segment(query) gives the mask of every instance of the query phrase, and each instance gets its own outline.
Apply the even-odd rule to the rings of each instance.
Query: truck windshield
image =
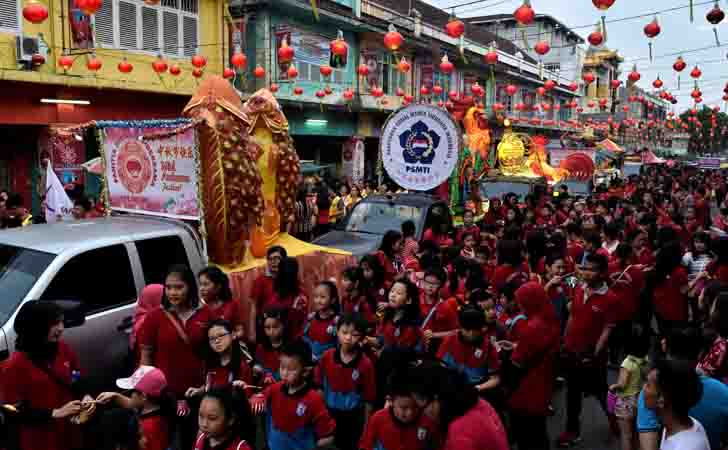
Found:
[[[507,193],[515,193],[522,201],[530,192],[530,185],[526,183],[511,182],[505,181],[485,181],[481,183],[481,195],[485,198],[489,199],[494,198],[498,198],[502,199]]]
[[[4,324],[12,314],[56,256],[52,254],[14,246],[0,244],[0,292],[4,293],[0,304],[0,324]]]
[[[422,213],[422,209],[415,206],[373,202],[359,202],[354,208],[346,223],[345,230],[351,232],[359,232],[382,235],[391,230],[395,230],[400,231],[402,223],[408,220],[413,220],[417,225]]]

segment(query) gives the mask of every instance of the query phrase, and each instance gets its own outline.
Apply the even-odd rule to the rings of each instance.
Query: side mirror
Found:
[[[64,318],[64,324],[65,328],[73,328],[78,327],[84,324],[86,320],[86,317],[82,302],[78,300],[52,300],[52,302],[59,306],[63,310]]]

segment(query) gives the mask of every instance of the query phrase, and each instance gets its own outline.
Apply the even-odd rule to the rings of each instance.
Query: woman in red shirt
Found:
[[[280,263],[273,287],[274,292],[272,297],[267,304],[267,309],[281,309],[286,311],[288,328],[287,329],[289,339],[293,340],[302,336],[305,322],[308,312],[308,297],[300,286],[299,275],[299,266],[296,259],[288,257],[283,259]]]
[[[3,403],[15,406],[18,410],[16,431],[19,450],[67,450],[80,447],[80,428],[69,420],[85,409],[92,415],[94,408],[91,397],[85,395],[84,402],[78,401],[81,386],[79,366],[77,356],[61,339],[64,329],[62,308],[51,302],[30,301],[24,304],[18,313],[14,323],[14,329],[17,335],[16,350],[5,365],[0,383],[0,397]]]
[[[161,306],[146,317],[140,333],[139,339],[142,351],[141,365],[155,366],[164,372],[169,382],[169,392],[177,399],[178,430],[185,448],[189,448],[194,437],[194,425],[188,419],[190,408],[184,396],[188,388],[202,385],[204,380],[205,366],[203,357],[207,342],[207,328],[211,320],[211,314],[208,307],[200,303],[197,293],[195,275],[187,266],[177,265],[170,268],[165,279],[165,290]]]
[[[401,263],[399,260],[399,256],[401,252],[403,243],[402,235],[399,231],[391,230],[386,232],[382,239],[380,247],[376,254],[376,255],[379,260],[381,265],[384,269],[385,277],[385,281],[391,284],[401,271]]]
[[[212,319],[224,319],[232,324],[234,331],[234,339],[241,339],[244,335],[244,328],[242,320],[242,314],[240,302],[233,297],[228,276],[219,268],[215,266],[210,266],[200,271],[198,276],[201,300],[209,307]]]
[[[674,241],[665,245],[658,251],[654,274],[652,295],[654,310],[662,334],[673,328],[684,325],[688,319],[688,300],[687,296],[688,286],[688,277],[686,268],[682,264],[682,250],[678,242]]]

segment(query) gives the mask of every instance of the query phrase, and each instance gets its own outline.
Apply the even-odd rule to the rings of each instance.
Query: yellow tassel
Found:
[[[319,21],[319,14],[317,4],[317,0],[310,0],[311,6],[312,7],[314,16],[316,21]]]

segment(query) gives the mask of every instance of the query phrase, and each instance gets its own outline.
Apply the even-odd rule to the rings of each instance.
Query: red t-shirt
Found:
[[[385,278],[385,282],[392,283],[397,276],[398,272],[395,266],[393,261],[381,250],[376,253],[377,257],[384,270]]]
[[[284,383],[280,382],[268,387],[264,392],[267,405],[266,411],[268,423],[267,439],[271,448],[277,448],[270,445],[271,442],[281,442],[294,440],[304,445],[309,443],[300,441],[312,437],[314,447],[316,441],[334,435],[336,424],[329,414],[324,401],[320,394],[309,387],[303,389],[293,394],[289,394]]]
[[[209,305],[207,306],[210,310],[211,320],[224,319],[232,324],[234,329],[243,323],[242,320],[242,308],[240,303],[237,299],[232,299],[215,308]]]
[[[477,404],[463,415],[452,421],[448,427],[448,432],[442,450],[509,450],[507,434],[499,416],[492,406],[481,398]]]
[[[430,450],[439,447],[440,436],[436,426],[425,414],[421,414],[418,420],[410,424],[405,425],[396,420],[389,408],[378,410],[368,421],[366,429],[359,443],[359,450]]]
[[[585,302],[585,287],[582,285],[575,288],[571,309],[571,316],[568,322],[565,337],[565,347],[567,351],[575,353],[584,353],[593,351],[605,327],[616,324],[614,308],[617,301],[613,292],[608,289],[593,290],[589,297]]]
[[[287,336],[292,340],[302,336],[306,319],[308,314],[308,299],[306,295],[301,292],[296,297],[290,296],[281,299],[277,293],[273,293],[268,302],[266,308],[284,309],[287,313]]]
[[[435,333],[450,331],[457,329],[458,325],[457,308],[453,308],[453,303],[444,300],[440,301],[436,301],[434,305],[430,305],[426,304],[424,299],[425,295],[422,291],[420,297],[420,312],[423,323],[423,330],[430,330]],[[435,308],[431,315],[432,308]],[[426,324],[423,322],[427,320]],[[429,321],[427,319],[429,315]]]
[[[274,348],[259,343],[256,349],[255,360],[257,366],[264,371],[265,375],[271,375],[276,381],[280,380],[280,375],[279,371],[280,363],[280,348]]]
[[[655,287],[653,293],[653,301],[656,312],[661,319],[669,321],[687,321],[688,317],[688,296],[680,291],[688,285],[688,279],[687,270],[681,266],[677,266],[669,276]]]
[[[439,247],[450,246],[453,244],[453,240],[446,235],[435,234],[431,228],[428,228],[423,235],[422,241],[431,241],[435,243]]]
[[[519,334],[519,340],[511,358],[515,364],[527,369],[526,374],[519,385],[509,399],[510,408],[514,411],[529,415],[544,416],[548,414],[548,409],[553,393],[555,369],[555,357],[559,350],[560,340],[558,325],[548,323],[538,316],[523,321],[523,327]]]
[[[617,283],[613,283],[612,288],[617,300],[615,307],[615,321],[620,322],[633,320],[639,309],[640,301],[640,294],[644,286],[645,279],[643,269],[631,265],[626,271],[621,281],[627,280],[626,275],[632,280],[629,284]],[[617,274],[617,277],[626,269],[615,263],[610,265],[609,275]]]
[[[467,377],[469,384],[475,385],[485,382],[491,376],[499,372],[501,366],[497,350],[488,338],[484,336],[479,344],[474,344],[464,341],[459,334],[449,336],[445,338],[437,353],[437,358],[441,360],[451,369],[463,374]]]
[[[146,443],[145,450],[167,450],[171,444],[170,437],[169,420],[160,413],[160,411],[156,411],[140,415],[139,421],[146,439]]]
[[[272,298],[274,293],[274,278],[264,273],[260,275],[255,279],[251,292],[251,301],[257,306],[257,313],[260,317],[267,305],[268,300]]]
[[[23,403],[26,408],[49,410],[59,408],[74,399],[71,387],[73,371],[80,371],[77,356],[65,343],[61,341],[55,358],[46,370],[41,369],[33,363],[25,352],[15,351],[5,365],[0,383],[0,397],[5,404],[13,404]],[[32,424],[18,423],[16,430],[19,446],[23,450],[69,450],[80,446],[79,427],[72,425],[67,419],[47,421],[49,422]],[[63,381],[63,385],[47,373],[52,372],[55,378]]]
[[[462,245],[463,241],[463,237],[465,233],[469,233],[473,234],[476,244],[480,242],[480,229],[477,225],[473,225],[468,227],[464,226],[459,227],[457,232],[455,241],[457,245]]]
[[[500,265],[495,268],[492,277],[492,284],[495,289],[500,291],[506,284],[509,277],[516,272],[515,268],[509,265]]]
[[[206,380],[205,384],[208,389],[215,388],[220,388],[231,387],[233,382],[237,380],[243,381],[247,384],[252,384],[252,371],[249,365],[245,360],[241,360],[238,367],[234,370],[229,366],[224,366],[208,367],[206,375]]]
[[[139,339],[140,345],[153,349],[154,365],[165,373],[167,378],[169,391],[178,398],[184,398],[185,391],[190,387],[200,387],[204,381],[204,362],[201,356],[208,344],[207,333],[207,328],[211,318],[209,309],[205,306],[201,306],[184,324],[178,319],[174,318],[185,332],[189,343],[185,342],[180,336],[170,319],[161,307],[149,313],[142,326]]]
[[[391,320],[384,320],[379,326],[377,333],[381,342],[385,349],[404,350],[410,350],[419,351],[422,349],[423,339],[422,329],[415,323],[400,321],[396,323]]]
[[[359,316],[370,324],[374,324],[376,321],[376,312],[370,304],[366,296],[363,295],[358,297],[357,299],[353,299],[343,294],[341,298],[342,311],[346,314],[359,314]]]
[[[322,388],[327,406],[330,410],[337,410],[352,411],[361,408],[364,403],[374,403],[376,399],[376,372],[373,364],[367,356],[361,353],[348,363],[342,361],[338,349],[330,349],[323,356],[319,362],[314,373],[315,384]]]

